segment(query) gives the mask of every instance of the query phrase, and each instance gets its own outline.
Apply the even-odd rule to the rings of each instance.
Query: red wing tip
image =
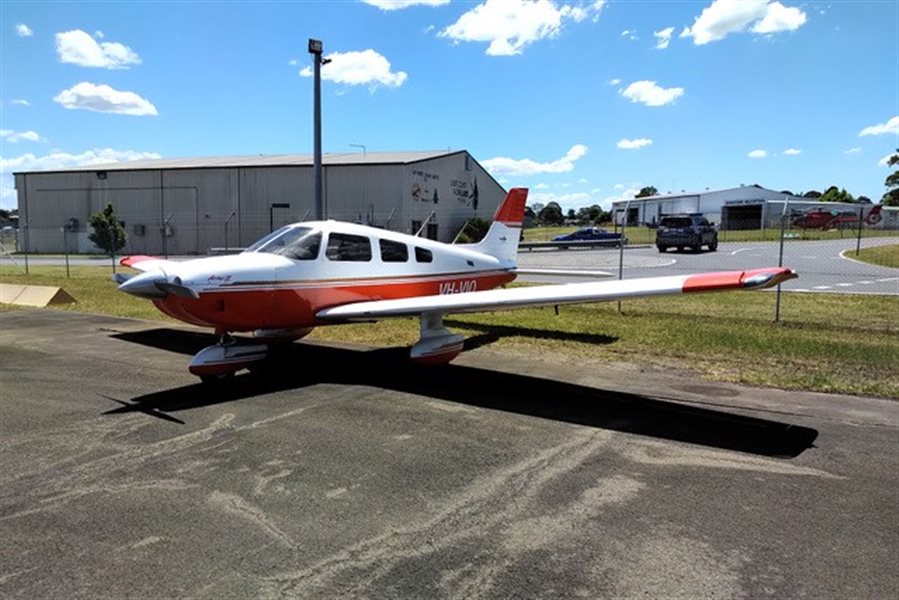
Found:
[[[683,286],[683,293],[691,292],[714,291],[730,289],[759,289],[771,287],[798,277],[795,271],[789,268],[779,267],[739,271],[735,271],[699,274],[688,277]]]
[[[137,263],[142,262],[148,260],[155,260],[156,257],[144,255],[135,255],[131,256],[128,256],[121,259],[120,264],[124,266],[130,267]]]

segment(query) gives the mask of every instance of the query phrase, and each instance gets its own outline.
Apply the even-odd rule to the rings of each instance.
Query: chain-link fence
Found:
[[[613,277],[628,278],[727,270],[742,270],[782,265],[796,269],[801,278],[785,283],[772,299],[770,320],[790,319],[791,305],[781,300],[780,292],[872,294],[899,297],[899,270],[859,260],[867,249],[881,247],[885,253],[899,253],[899,232],[868,206],[860,206],[856,212],[796,211],[788,203],[769,210],[767,221],[730,219],[715,226],[718,247],[712,252],[706,243],[698,253],[689,244],[659,252],[655,245],[656,228],[641,226],[625,226],[623,232],[629,243],[624,249],[581,249],[522,252],[519,260],[521,267],[566,269],[605,270]],[[300,212],[282,204],[273,204],[267,212],[204,214],[174,212],[167,214],[130,214],[123,224],[128,240],[116,255],[199,256],[237,252],[272,231],[288,223],[311,219],[308,211]],[[77,255],[93,255],[92,264],[108,264],[114,269],[116,260],[105,258],[89,238],[91,229],[88,223],[66,216],[55,226],[25,222],[16,229],[4,229],[0,235],[3,257],[26,270],[39,259],[34,254],[55,254],[50,260]],[[471,211],[439,211],[423,204],[408,211],[332,213],[333,218],[451,242],[472,216]],[[896,328],[895,319],[883,326]],[[804,322],[815,316],[802,314]]]

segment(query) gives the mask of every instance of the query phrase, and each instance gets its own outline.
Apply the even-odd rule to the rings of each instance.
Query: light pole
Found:
[[[308,43],[308,52],[313,55],[314,69],[314,135],[313,168],[314,198],[316,219],[322,221],[325,217],[325,209],[322,190],[322,160],[321,137],[321,66],[331,61],[322,58],[323,46],[322,41],[309,38]]]

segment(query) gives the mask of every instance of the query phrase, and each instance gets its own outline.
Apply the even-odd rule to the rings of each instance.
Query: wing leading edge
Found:
[[[353,303],[321,310],[316,314],[320,319],[338,321],[367,320],[392,317],[413,316],[425,313],[455,313],[482,312],[530,307],[610,301],[627,298],[715,291],[764,289],[797,277],[795,272],[788,268],[769,268],[744,271],[734,271],[636,279],[525,287],[453,294]]]

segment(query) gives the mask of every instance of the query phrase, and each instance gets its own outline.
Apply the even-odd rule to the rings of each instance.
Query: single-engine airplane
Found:
[[[420,339],[411,348],[411,359],[424,364],[448,363],[462,351],[464,336],[447,331],[442,322],[446,314],[607,301],[633,297],[714,291],[767,288],[797,276],[789,267],[632,279],[497,289],[517,278],[516,257],[528,189],[514,187],[501,204],[485,237],[475,244],[448,244],[401,233],[332,220],[296,223],[279,228],[237,255],[201,258],[179,262],[144,256],[123,257],[121,264],[143,272],[130,277],[120,274],[113,277],[123,292],[152,300],[161,312],[191,324],[214,328],[220,341],[200,351],[191,361],[188,370],[205,381],[224,378],[265,359],[270,345],[300,339],[318,326],[410,316],[420,317]],[[231,336],[231,332],[252,332],[259,343],[239,344]]]

